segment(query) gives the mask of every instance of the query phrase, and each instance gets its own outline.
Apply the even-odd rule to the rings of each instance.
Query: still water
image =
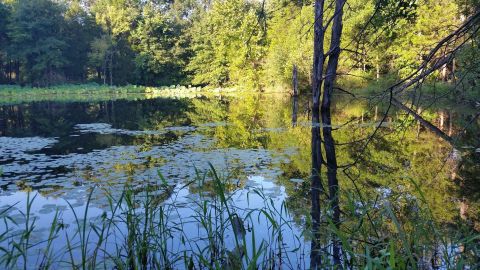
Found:
[[[64,225],[73,224],[75,219],[70,207],[83,214],[90,191],[95,187],[87,215],[92,220],[111,210],[105,191],[112,197],[120,196],[126,183],[138,190],[167,183],[170,192],[160,192],[158,203],[177,206],[168,218],[181,222],[193,216],[199,200],[213,191],[198,187],[193,180],[212,166],[222,178],[229,180],[228,188],[239,212],[264,207],[268,204],[279,209],[285,204],[289,212],[279,215],[293,220],[288,226],[294,236],[283,239],[286,244],[285,250],[295,253],[290,262],[292,268],[304,268],[308,263],[308,236],[304,236],[309,213],[310,135],[308,101],[300,100],[299,124],[293,128],[291,121],[291,101],[289,96],[267,94],[238,97],[150,98],[134,97],[117,100],[70,102],[43,101],[20,104],[0,105],[0,210],[13,206],[4,213],[20,224],[25,223],[25,217],[18,211],[27,208],[27,196],[35,198],[31,211],[36,223],[34,239],[44,239],[57,210]],[[460,136],[455,148],[443,141],[400,112],[390,112],[375,138],[365,149],[364,144],[380,121],[384,107],[357,100],[342,98],[334,107],[335,137],[338,144],[338,163],[346,169],[339,170],[341,200],[347,201],[351,193],[360,192],[366,203],[376,204],[382,201],[405,201],[404,209],[398,209],[400,218],[408,218],[413,206],[410,201],[422,194],[436,222],[449,226],[461,220],[480,230],[480,201],[478,120],[471,118],[472,111],[456,109],[452,106],[426,109],[424,115],[447,134]],[[257,241],[271,237],[265,221],[251,219],[245,227],[255,227],[258,232]],[[182,229],[196,235],[201,235],[199,228],[187,222]],[[180,239],[173,239],[172,242],[180,252]],[[256,196],[252,190],[262,190],[262,196]]]

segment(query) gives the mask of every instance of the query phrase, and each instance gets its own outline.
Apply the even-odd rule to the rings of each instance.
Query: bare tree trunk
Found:
[[[455,77],[455,73],[456,69],[455,68],[456,62],[454,57],[452,60],[452,68],[451,72],[452,76],[452,81],[456,82],[455,81],[456,79]]]
[[[421,126],[420,122],[417,122],[417,126],[416,139],[418,140],[420,136],[421,130]]]
[[[292,84],[293,82],[293,102],[292,121],[292,125],[294,128],[297,124],[298,104],[298,81],[297,68],[295,64],[293,67]]]
[[[101,81],[101,76],[102,78],[101,73],[101,71],[99,67],[96,68],[97,74],[97,80],[100,84]]]
[[[462,220],[467,220],[467,214],[469,205],[468,204],[467,200],[464,198],[462,198],[460,202],[460,216]]]
[[[333,222],[337,228],[340,226],[339,190],[337,175],[337,164],[334,140],[332,134],[331,109],[331,104],[340,53],[340,47],[343,24],[343,9],[346,0],[336,0],[335,7],[335,12],[332,29],[328,61],[325,78],[321,110],[323,132],[324,144],[326,159],[327,175],[328,181],[330,202],[333,214],[332,219]],[[332,240],[333,242],[333,261],[335,265],[340,266],[340,243],[335,235]]]
[[[445,117],[445,113],[444,111],[440,111],[439,116],[440,117],[439,122],[440,129],[443,130],[444,128]]]
[[[362,68],[363,72],[366,72],[366,65],[367,55],[366,51],[365,44],[363,44],[362,57]]]
[[[320,177],[322,160],[321,147],[320,120],[320,100],[321,88],[323,77],[324,53],[324,30],[323,26],[324,4],[324,0],[315,0],[315,7],[314,34],[314,53],[313,58],[312,81],[312,125],[311,129],[312,137],[311,145],[312,149],[311,194],[312,207],[311,211],[313,236],[310,256],[311,262],[311,269],[320,269],[321,265],[321,251],[319,227],[320,227],[320,195],[324,191]]]
[[[449,111],[449,123],[448,136],[452,136],[453,134],[453,112],[451,111]]]
[[[444,64],[441,70],[441,77],[442,81],[447,81],[447,64]]]
[[[20,83],[20,62],[17,60],[15,64],[15,80],[17,84]]]
[[[106,85],[106,81],[107,71],[106,72],[107,66],[108,56],[107,54],[104,58],[103,69],[103,85]]]
[[[307,119],[310,119],[311,108],[310,99],[308,99],[307,102],[307,109],[306,111],[307,115]]]
[[[110,55],[110,64],[109,62],[110,68],[110,86],[113,86],[113,50]]]
[[[10,59],[8,66],[9,64],[8,69],[8,79],[9,83],[12,83],[12,62]]]

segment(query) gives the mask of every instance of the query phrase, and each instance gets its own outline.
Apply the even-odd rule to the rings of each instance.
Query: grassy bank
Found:
[[[71,84],[66,85],[60,85],[47,88],[42,88],[22,87],[14,85],[0,85],[0,104],[15,104],[39,101],[72,102],[79,101],[100,101],[116,99],[138,99],[160,97],[194,97],[200,95],[221,95],[250,91],[238,88],[222,88],[204,87],[178,86],[151,87],[131,85],[121,86],[112,86],[93,84],[81,84],[77,85]]]
[[[94,84],[84,84],[80,85],[61,85],[48,88],[41,88],[23,87],[11,85],[4,85],[0,86],[0,104],[14,104],[38,101],[90,101],[97,101],[106,100],[114,98],[125,98],[128,96],[143,96],[146,92],[143,87],[128,86],[124,87],[113,87]]]
[[[71,203],[65,211],[74,213],[74,224],[63,224],[61,211],[56,210],[46,237],[42,239],[35,237],[39,229],[31,210],[36,198],[30,194],[24,209],[17,209],[13,206],[0,210],[0,216],[5,225],[0,233],[0,267],[6,269],[29,269],[32,265],[39,269],[57,269],[63,267],[71,269],[285,269],[309,269],[310,244],[313,239],[310,230],[310,219],[307,214],[303,223],[294,222],[285,203],[276,203],[260,189],[250,189],[246,206],[239,206],[235,192],[231,191],[232,181],[221,176],[213,169],[203,173],[197,172],[195,179],[179,188],[170,186],[160,174],[157,186],[132,186],[127,184],[120,195],[109,194],[108,188],[98,186],[87,191],[84,211],[78,212]],[[322,209],[324,215],[319,236],[321,263],[317,269],[333,269],[341,266],[333,266],[329,252],[336,238],[342,247],[342,269],[475,269],[480,266],[478,260],[480,253],[480,236],[459,223],[456,228],[445,228],[433,222],[419,190],[415,219],[406,220],[397,215],[397,210],[403,207],[399,202],[377,200],[374,205],[364,205],[355,193],[348,196],[349,200],[343,207],[343,223],[338,230],[330,221],[327,209]],[[91,217],[92,203],[99,192],[107,198],[107,210],[97,217]],[[188,203],[177,200],[178,193],[193,186],[200,191]],[[24,219],[20,224],[12,218],[17,211]]]
[[[23,87],[16,85],[0,85],[0,105],[11,104],[16,104],[41,101],[68,102],[74,102],[103,101],[119,99],[146,99],[160,97],[191,98],[201,96],[218,96],[258,93],[259,89],[250,89],[242,87],[213,87],[209,86],[203,87],[185,86],[177,85],[156,87],[132,85],[120,86],[115,86],[101,85],[94,83],[89,84],[70,84],[60,85],[44,88]],[[288,88],[273,87],[264,89],[261,92],[272,94],[284,94],[290,91]]]

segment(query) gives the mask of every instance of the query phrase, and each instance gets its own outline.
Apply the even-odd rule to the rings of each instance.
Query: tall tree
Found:
[[[98,38],[93,45],[100,43],[107,44],[108,47],[103,55],[105,57],[101,66],[104,71],[104,76],[108,76],[108,82],[110,85],[117,84],[124,84],[134,81],[134,73],[131,71],[135,69],[134,57],[134,53],[128,40],[134,27],[139,15],[140,5],[140,1],[119,0],[101,0],[95,2],[92,11],[94,12],[97,24],[100,25],[104,33],[102,37]],[[98,39],[104,39],[101,41]]]
[[[111,67],[110,54],[114,53],[113,52],[113,44],[111,35],[103,34],[101,36],[93,39],[90,45],[90,50],[88,53],[88,64],[94,68],[97,74],[97,81],[102,82],[105,84],[108,76],[107,70]],[[113,80],[112,76],[109,77],[114,81]]]
[[[262,22],[257,15],[261,8],[257,3],[240,0],[214,0],[211,8],[204,13],[201,20],[193,26],[192,41],[192,47],[194,55],[189,65],[189,69],[194,73],[193,83],[198,84],[224,85],[229,84],[241,84],[254,85],[258,81],[260,73],[261,61],[264,54],[265,34]],[[237,15],[242,13],[242,17]]]
[[[49,0],[27,0],[15,2],[8,28],[8,34],[10,41],[10,55],[14,58],[19,59],[22,64],[22,81],[40,86],[49,85],[54,82],[63,81],[63,75],[62,68],[67,62],[64,56],[64,51],[67,45],[64,37],[62,34],[62,27],[65,21],[61,14],[65,11],[62,6]]]
[[[320,204],[319,200],[320,194],[323,190],[320,177],[321,168],[324,163],[327,171],[329,197],[331,212],[331,219],[338,230],[340,223],[339,190],[337,175],[337,162],[335,150],[335,144],[332,133],[331,107],[341,48],[340,46],[342,38],[343,24],[343,9],[347,0],[335,0],[334,5],[335,5],[334,12],[331,17],[325,16],[325,1],[321,0],[315,0],[314,35],[314,41],[313,45],[314,51],[312,79],[312,95],[313,99],[312,116],[312,218],[315,225],[313,233],[318,234],[320,219]],[[334,235],[333,240],[332,251],[333,263],[340,267],[340,244]],[[312,268],[317,269],[321,266],[320,259],[320,254],[313,252],[312,261]],[[330,26],[330,43],[327,51],[325,53],[325,43],[326,31]],[[323,160],[322,151],[322,143],[325,154],[326,160]],[[312,249],[318,250],[320,247],[313,243]]]
[[[432,1],[434,0],[424,0],[422,1],[416,1],[416,10],[414,19],[409,22],[407,17],[401,18],[398,22],[397,38],[393,39],[391,44],[386,52],[391,56],[391,65],[402,77],[415,70],[422,62],[430,50],[444,37],[460,26],[460,15],[458,7],[454,0]],[[444,73],[443,77],[447,76]]]
[[[267,36],[266,55],[262,65],[263,71],[263,79],[265,85],[290,86],[293,65],[297,66],[300,86],[304,88],[310,85],[313,49],[311,45],[313,38],[313,31],[310,31],[314,21],[313,14],[313,5],[299,5],[297,1],[286,3],[283,1],[274,1],[268,8],[271,14],[268,21]]]
[[[95,19],[82,5],[81,1],[77,0],[69,1],[69,4],[64,16],[65,17],[64,34],[67,45],[65,49],[65,56],[67,63],[64,67],[65,76],[68,81],[81,82],[88,80],[89,66],[88,56],[91,51],[91,46],[93,39],[99,36],[101,32],[100,27],[96,24]]]
[[[163,12],[150,3],[147,3],[142,9],[142,13],[137,23],[136,27],[131,34],[130,41],[136,54],[135,60],[136,64],[137,80],[139,84],[155,85],[162,84],[176,84],[184,81],[185,75],[184,70],[187,59],[187,46],[185,38],[184,40],[183,27],[174,18],[168,17],[168,13]]]
[[[0,82],[9,82],[9,74],[10,70],[8,68],[8,64],[11,62],[8,58],[6,49],[8,45],[7,28],[8,20],[10,12],[7,6],[0,1]]]

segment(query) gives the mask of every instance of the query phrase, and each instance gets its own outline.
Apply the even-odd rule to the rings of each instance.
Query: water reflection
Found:
[[[0,164],[2,171],[1,181],[0,208],[26,199],[26,191],[35,191],[38,196],[35,212],[46,224],[56,209],[66,209],[65,199],[81,208],[91,187],[95,185],[102,187],[94,192],[92,217],[101,215],[109,206],[103,192],[120,193],[127,182],[139,193],[148,190],[156,196],[155,203],[160,204],[171,199],[173,193],[186,204],[196,200],[198,192],[213,195],[216,190],[208,183],[200,189],[196,183],[182,189],[197,173],[208,171],[210,161],[218,172],[230,180],[227,191],[238,191],[237,202],[246,202],[246,192],[253,187],[262,187],[270,198],[285,202],[298,227],[298,235],[304,229],[309,230],[312,225],[309,212],[311,207],[309,177],[311,172],[310,147],[310,126],[302,123],[308,123],[308,110],[302,110],[306,100],[300,99],[296,127],[291,124],[291,99],[285,96],[247,95],[240,97],[180,99],[167,98],[89,102],[57,103],[48,101],[4,106],[0,107]],[[417,125],[415,121],[399,112],[392,113],[376,138],[363,150],[364,139],[374,130],[383,107],[371,107],[365,102],[341,99],[335,106],[333,114],[334,129],[333,135],[337,144],[337,159],[340,166],[356,163],[339,173],[341,192],[340,202],[343,213],[342,228],[353,229],[361,222],[368,222],[368,217],[362,216],[362,208],[377,207],[390,201],[400,201],[401,208],[395,209],[400,220],[414,219],[421,213],[415,201],[421,190],[436,222],[452,226],[461,218],[480,230],[480,215],[479,154],[474,150],[479,148],[478,133],[479,123],[474,121],[466,131],[461,128],[470,119],[471,111],[455,108],[443,109],[428,108],[428,118],[447,134],[463,133],[458,150]],[[312,243],[311,250],[320,252],[313,260],[326,260],[320,256],[331,252],[331,242],[325,234],[315,236],[320,240]],[[166,191],[160,188],[159,174],[163,176],[171,188]],[[319,217],[319,226],[328,226],[326,217]],[[252,203],[262,205],[262,200],[258,199]],[[64,223],[70,222],[72,218],[64,217]],[[315,237],[306,233],[306,240]]]

